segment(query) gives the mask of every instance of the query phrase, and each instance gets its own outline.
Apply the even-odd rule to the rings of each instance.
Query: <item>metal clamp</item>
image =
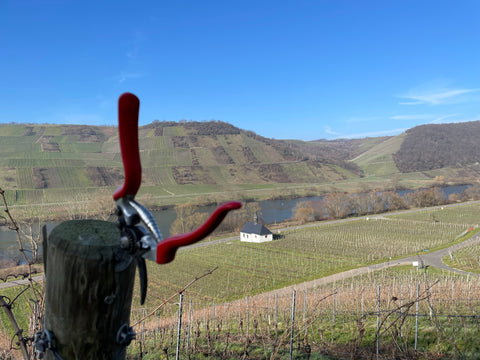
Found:
[[[36,357],[38,359],[43,359],[46,351],[51,351],[57,360],[63,360],[61,356],[57,352],[54,347],[55,338],[54,334],[46,329],[38,332],[34,334],[33,347],[35,351]]]
[[[136,335],[132,327],[125,323],[123,324],[122,324],[117,333],[116,339],[117,343],[123,346],[128,346],[131,342],[132,340],[136,338]]]

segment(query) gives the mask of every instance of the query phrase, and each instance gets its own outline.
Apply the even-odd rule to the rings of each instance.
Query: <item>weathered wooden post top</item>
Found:
[[[125,359],[126,349],[135,335],[129,323],[135,272],[135,267],[139,268],[141,303],[145,301],[147,290],[147,274],[145,258],[162,265],[173,260],[178,248],[197,242],[211,233],[230,211],[242,207],[240,202],[228,202],[218,207],[204,224],[190,233],[173,236],[164,240],[152,215],[144,206],[135,200],[141,181],[141,168],[138,138],[139,99],[131,93],[125,93],[120,96],[118,106],[119,128],[119,139],[125,174],[125,183],[112,194],[116,204],[117,223],[94,220],[72,221],[63,222],[52,230],[44,245],[46,284],[44,329],[36,335],[34,344],[38,357],[44,356],[48,359]]]

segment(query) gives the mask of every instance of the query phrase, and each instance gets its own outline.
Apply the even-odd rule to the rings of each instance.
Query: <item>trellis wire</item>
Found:
[[[191,341],[190,336],[195,323],[199,329],[205,329],[214,318],[218,324],[218,329],[212,328],[218,338],[221,327],[229,333],[239,328],[243,318],[247,322],[243,328],[248,340],[255,341],[256,332],[250,333],[252,324],[265,327],[264,333],[268,333],[273,326],[273,333],[278,334],[279,326],[285,328],[289,323],[291,327],[290,349],[294,349],[294,342],[300,343],[303,328],[305,329],[323,321],[331,310],[332,341],[336,340],[335,330],[351,318],[360,318],[365,322],[373,316],[377,319],[376,342],[377,357],[381,355],[381,344],[384,340],[385,335],[379,327],[380,321],[387,316],[396,314],[400,317],[414,318],[415,341],[413,345],[413,350],[419,350],[420,338],[421,334],[418,330],[423,322],[432,319],[450,319],[452,334],[457,334],[458,330],[468,326],[479,327],[480,316],[475,310],[480,302],[479,283],[470,280],[463,284],[459,281],[460,285],[450,285],[448,281],[440,282],[436,291],[432,291],[431,301],[440,311],[421,313],[420,291],[421,287],[419,283],[410,285],[410,297],[405,298],[404,294],[408,296],[404,283],[395,287],[391,284],[376,285],[376,295],[374,285],[363,285],[349,286],[351,297],[346,292],[341,298],[334,292],[322,301],[322,293],[327,294],[332,291],[331,288],[320,290],[302,291],[299,295],[303,297],[303,309],[295,309],[295,289],[289,300],[287,294],[275,292],[273,306],[270,301],[271,294],[262,298],[249,296],[242,300],[222,304],[203,302],[193,298],[189,299],[189,307],[186,327],[182,326],[180,315],[178,325],[177,340],[174,342],[180,358],[180,353],[191,354],[196,341]],[[145,343],[150,338],[159,338],[158,342],[166,344],[167,333],[175,324],[167,318],[161,319],[157,318],[151,323],[142,323],[140,329],[141,335],[136,338]],[[391,311],[391,294],[398,294],[400,307],[397,311]],[[407,339],[412,328],[404,326],[400,328],[400,337]],[[413,301],[416,305],[412,314],[403,306]],[[455,289],[455,298],[444,291],[450,286]],[[295,311],[301,311],[299,318],[303,320],[295,324]],[[181,337],[185,337],[184,345],[185,349],[181,349]],[[144,309],[140,314],[133,313],[131,317],[142,316]],[[338,319],[338,324],[334,324],[333,313]],[[463,323],[456,326],[455,319]],[[361,307],[354,305],[361,300]],[[187,329],[184,333],[180,332],[183,327]],[[273,324],[269,319],[273,315]],[[301,327],[294,332],[296,326]],[[164,313],[169,313],[167,308]],[[286,314],[290,311],[290,317]]]

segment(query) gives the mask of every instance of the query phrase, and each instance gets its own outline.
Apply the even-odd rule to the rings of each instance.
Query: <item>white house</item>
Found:
[[[257,218],[258,220],[256,213],[253,222],[247,222],[244,226],[240,232],[240,240],[244,242],[253,242],[258,243],[265,242],[273,240],[273,233],[269,230],[263,225],[258,223]]]

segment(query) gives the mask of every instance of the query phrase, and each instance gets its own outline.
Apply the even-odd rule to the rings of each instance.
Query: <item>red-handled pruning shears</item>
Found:
[[[122,247],[126,249],[131,259],[136,259],[139,270],[141,286],[141,303],[143,304],[146,296],[147,284],[147,277],[145,259],[152,260],[160,264],[164,264],[173,260],[176,252],[179,247],[190,245],[201,240],[210,234],[222,221],[229,211],[240,208],[242,203],[236,202],[228,202],[218,207],[204,224],[190,233],[178,235],[163,240],[159,229],[152,214],[141,204],[134,199],[141,183],[141,166],[138,139],[138,128],[139,100],[134,94],[125,93],[120,96],[118,105],[119,135],[121,151],[125,174],[125,183],[115,191],[113,197],[117,205],[118,224],[121,230],[121,236]],[[140,225],[141,221],[147,229]]]

